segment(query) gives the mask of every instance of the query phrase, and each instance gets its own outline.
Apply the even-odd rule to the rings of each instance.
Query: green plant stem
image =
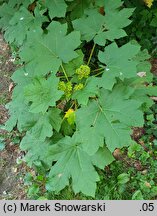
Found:
[[[95,74],[95,77],[103,73],[105,71],[100,71],[99,73]]]
[[[65,75],[60,75],[62,76],[58,76],[58,78],[66,78]],[[68,79],[71,78],[70,76],[68,77],[67,75]]]
[[[99,72],[99,73],[98,73],[94,75],[95,77],[101,74],[104,72],[104,68],[99,68],[92,71],[91,71],[93,73],[93,72]],[[100,71],[100,72],[99,71]]]
[[[90,62],[91,61],[92,55],[93,55],[96,44],[94,44],[91,51],[87,64],[88,66]]]
[[[104,70],[104,68],[97,68],[99,69],[92,70],[91,73],[99,71]]]
[[[76,111],[78,107],[77,108],[77,103],[75,99],[72,103],[72,104],[69,109],[71,109],[74,105],[74,110]]]
[[[65,76],[66,79],[69,83],[69,80],[65,70],[62,64],[61,63],[61,67]]]

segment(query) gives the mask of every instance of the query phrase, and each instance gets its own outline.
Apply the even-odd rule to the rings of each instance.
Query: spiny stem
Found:
[[[65,76],[66,79],[69,83],[69,80],[65,70],[62,64],[61,63],[61,67]]]
[[[88,66],[90,62],[95,48],[96,44],[94,44],[92,49],[88,60],[87,64]]]

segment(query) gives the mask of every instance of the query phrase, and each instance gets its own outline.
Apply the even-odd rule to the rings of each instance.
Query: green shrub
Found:
[[[10,113],[10,118],[6,125],[6,129],[10,131],[16,127],[19,131],[26,132],[20,144],[20,148],[27,152],[25,159],[29,166],[36,167],[44,172],[46,177],[44,181],[47,190],[58,192],[70,184],[75,193],[81,192],[89,196],[95,197],[96,183],[101,179],[96,168],[103,169],[114,160],[113,153],[115,149],[130,145],[134,143],[131,137],[133,127],[142,127],[144,123],[143,114],[153,103],[148,95],[155,95],[156,88],[152,86],[152,75],[150,71],[150,64],[146,61],[150,57],[146,50],[142,51],[140,45],[135,41],[130,41],[120,46],[119,40],[127,36],[125,29],[131,23],[130,19],[135,9],[124,7],[121,0],[80,1],[76,0],[59,1],[55,2],[46,0],[33,1],[29,0],[21,1],[10,0],[0,7],[0,26],[5,33],[5,38],[15,52],[16,60],[22,65],[13,74],[12,79],[16,85],[13,92],[12,100],[7,106]],[[28,193],[39,193],[38,186],[34,185]],[[127,182],[129,177],[127,174]]]

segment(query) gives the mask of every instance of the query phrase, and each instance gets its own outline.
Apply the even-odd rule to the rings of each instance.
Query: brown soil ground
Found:
[[[0,129],[0,138],[5,138],[6,146],[6,148],[2,151],[0,151],[0,199],[26,199],[24,183],[23,182],[23,177],[25,173],[27,168],[22,164],[20,165],[17,164],[17,160],[22,157],[22,154],[19,149],[18,144],[14,144],[11,140],[10,138],[14,136],[15,138],[15,135],[10,133],[11,134],[8,133],[4,130]],[[11,97],[11,93],[9,91],[9,87],[11,83],[11,78],[10,80],[11,75],[15,69],[15,67],[12,61],[9,48],[5,41],[4,40],[2,34],[0,34],[0,123],[1,127],[2,127],[8,118],[8,113],[6,109],[5,108],[5,104],[9,101]]]

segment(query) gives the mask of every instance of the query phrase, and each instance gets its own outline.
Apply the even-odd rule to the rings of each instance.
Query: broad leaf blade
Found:
[[[25,96],[27,101],[29,102],[31,101],[32,103],[30,107],[30,112],[35,113],[43,112],[44,113],[46,112],[49,106],[55,106],[56,101],[59,100],[62,94],[62,92],[58,90],[57,91],[58,85],[59,80],[53,73],[50,78],[47,79],[47,80],[43,78],[35,79],[33,83],[25,87]]]
[[[132,141],[130,136],[131,132],[131,126],[143,126],[143,113],[139,109],[141,103],[131,99],[127,100],[127,98],[125,94],[126,90],[123,86],[116,86],[112,92],[107,91],[102,89],[100,92],[99,98],[95,100],[90,101],[87,106],[83,107],[76,112],[76,125],[79,131],[85,130],[85,128],[91,130],[91,128],[95,128],[95,133],[100,137],[104,136],[107,146],[111,152],[117,147],[121,148],[121,147],[130,145]],[[90,134],[85,134],[84,139],[90,140]]]
[[[62,63],[66,63],[70,61],[78,56],[76,52],[74,51],[80,44],[80,36],[79,32],[74,31],[71,33],[67,35],[67,25],[65,24],[61,24],[58,22],[53,21],[49,26],[48,29],[48,33],[46,34],[35,32],[29,35],[27,42],[23,48],[21,49],[20,56],[22,59],[26,64],[26,70],[31,71],[33,67],[34,74],[38,74],[44,75],[48,73],[49,71],[53,71],[53,73],[57,72],[59,68]]]
[[[53,19],[55,17],[64,17],[66,12],[67,5],[66,5],[65,1],[61,0],[54,0],[48,1],[50,0],[45,0],[44,5],[48,8],[51,19]]]
[[[136,44],[136,45],[129,43],[126,44],[120,47],[117,46],[116,43],[113,43],[106,47],[104,52],[101,51],[100,50],[98,55],[99,61],[105,64],[107,69],[104,71],[100,85],[100,86],[105,88],[111,90],[116,81],[116,77],[120,78],[122,81],[125,78],[137,77],[137,66],[139,63],[135,58],[135,56],[139,53],[140,49],[140,46]]]
[[[92,196],[94,196],[96,188],[96,183],[99,179],[98,175],[94,168],[92,164],[91,157],[85,152],[83,150],[77,138],[77,136],[73,136],[72,138],[68,137],[63,138],[63,139],[51,148],[51,154],[53,159],[58,161],[56,163],[52,168],[49,175],[49,180],[46,188],[52,191],[58,191],[62,190],[65,186],[69,184],[69,179],[72,178],[72,186],[75,192],[75,193],[82,192],[87,195]],[[88,183],[88,188],[87,186]]]
[[[79,30],[81,33],[81,39],[83,40],[90,41],[93,39],[95,43],[101,46],[103,46],[106,44],[106,40],[114,41],[116,39],[126,36],[126,32],[122,29],[131,23],[132,22],[128,19],[132,14],[134,10],[135,9],[130,9],[126,8],[120,9],[121,5],[123,4],[121,0],[115,3],[115,0],[107,1],[108,0],[104,1],[105,15],[100,14],[98,9],[89,8],[85,10],[85,15],[80,18],[73,21],[73,23],[74,29]]]
[[[108,165],[114,161],[114,158],[111,152],[104,146],[103,148],[99,148],[99,149],[92,157],[93,164],[101,169],[105,169],[103,168]]]

